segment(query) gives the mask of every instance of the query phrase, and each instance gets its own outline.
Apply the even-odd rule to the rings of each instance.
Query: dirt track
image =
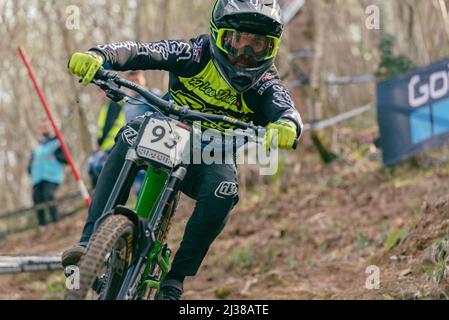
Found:
[[[418,167],[408,163],[392,169],[383,169],[378,161],[370,159],[369,153],[361,157],[355,153],[327,167],[321,164],[316,156],[309,156],[305,159],[291,159],[279,180],[270,186],[247,191],[248,198],[239,205],[225,231],[214,244],[197,277],[186,281],[185,299],[385,299],[444,298],[448,291],[447,280],[443,279],[438,284],[430,278],[438,272],[438,267],[429,255],[432,244],[448,235],[449,221],[448,187],[449,165],[448,161],[440,161],[449,151],[445,150],[420,160]],[[45,229],[8,237],[0,246],[0,254],[58,253],[76,241],[82,228],[83,216],[78,216]],[[58,299],[62,297],[63,279],[61,273],[42,273],[0,277],[0,299]],[[185,201],[172,228],[171,239],[174,249],[182,234],[182,230],[192,205],[191,201]],[[365,289],[366,269],[368,265],[377,265],[380,269],[380,290]],[[360,135],[359,145],[372,138],[371,131]],[[405,235],[394,240],[395,230]],[[394,246],[389,252],[385,249],[390,243]]]

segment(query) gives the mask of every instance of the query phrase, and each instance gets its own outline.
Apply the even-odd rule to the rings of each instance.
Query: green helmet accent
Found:
[[[210,26],[211,44],[211,53],[215,64],[220,73],[230,86],[234,88],[237,92],[242,93],[248,90],[255,85],[272,66],[278,50],[279,44],[283,31],[283,27],[281,15],[281,10],[277,0],[217,0],[213,10]],[[253,48],[231,48],[232,43],[236,43],[236,37],[243,33],[254,35],[265,36],[270,47],[262,58],[257,59],[257,65],[245,66],[231,63],[229,56],[233,53],[236,55],[254,53]],[[223,38],[225,35],[234,36],[233,40],[228,41],[229,46],[225,46],[225,42]],[[231,30],[235,30],[234,34]]]

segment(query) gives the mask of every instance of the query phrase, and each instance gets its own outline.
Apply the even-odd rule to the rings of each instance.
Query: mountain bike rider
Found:
[[[194,110],[225,115],[258,125],[267,127],[266,147],[272,143],[273,132],[278,131],[277,145],[282,149],[291,149],[302,132],[302,120],[291,98],[281,81],[274,64],[283,30],[280,8],[276,0],[217,0],[213,10],[209,35],[202,35],[188,41],[163,41],[151,43],[125,42],[99,46],[84,53],[74,53],[68,65],[73,74],[82,77],[84,86],[89,84],[100,67],[117,71],[162,69],[170,72],[169,95],[178,105],[186,105]],[[155,299],[180,299],[183,292],[183,282],[186,276],[195,276],[211,244],[224,228],[232,209],[238,201],[237,166],[227,164],[189,165],[181,191],[198,202],[187,224],[182,242],[173,260],[172,268],[161,284]],[[139,119],[130,123],[117,135],[116,144],[100,176],[84,230],[79,244],[66,251],[63,256],[63,265],[77,264],[92,234],[95,221],[101,216],[130,144],[130,136],[138,130],[141,123]],[[224,125],[225,129],[232,129],[231,125]]]

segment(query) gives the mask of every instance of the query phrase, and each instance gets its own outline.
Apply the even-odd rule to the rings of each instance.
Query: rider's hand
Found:
[[[297,137],[297,127],[295,123],[289,120],[282,119],[267,126],[267,133],[264,142],[264,148],[268,151],[272,145],[277,140],[277,147],[281,149],[286,149],[288,150],[293,149],[294,144]],[[275,139],[276,134],[278,139]]]
[[[103,60],[100,55],[91,52],[79,53],[74,53],[70,60],[68,68],[71,73],[82,78],[83,85],[87,86],[94,78],[97,72],[103,65]]]

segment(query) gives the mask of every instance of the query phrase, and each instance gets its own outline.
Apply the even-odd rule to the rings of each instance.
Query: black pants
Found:
[[[57,189],[58,189],[59,185],[51,182],[43,181],[34,186],[33,187],[33,201],[36,206],[41,204],[55,200],[54,196]],[[42,208],[37,210],[37,215],[38,223],[41,227],[47,224],[46,219],[46,208]],[[54,205],[48,207],[50,215],[51,221],[54,223],[58,221],[58,214],[57,207]]]
[[[200,164],[188,166],[186,177],[181,186],[181,191],[197,201],[194,211],[187,223],[183,239],[172,264],[172,274],[184,276],[195,276],[211,244],[222,231],[228,220],[230,212],[238,201],[237,171],[235,165],[219,164],[206,165]],[[127,151],[130,144],[129,137],[129,129],[138,130],[142,121],[138,119],[129,124],[119,134],[116,139],[116,143],[100,175],[87,220],[80,242],[84,243],[88,242],[92,234],[95,222],[102,214],[124,162]],[[125,204],[133,181],[130,181],[126,194],[119,202]]]

